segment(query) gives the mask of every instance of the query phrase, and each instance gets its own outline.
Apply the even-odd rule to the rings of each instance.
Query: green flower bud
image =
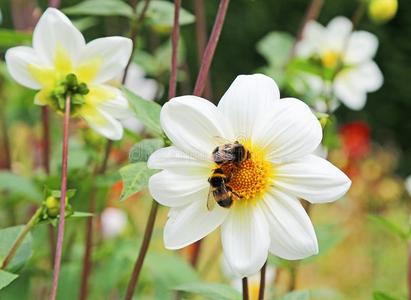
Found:
[[[398,7],[398,0],[371,0],[369,3],[368,9],[368,13],[371,19],[377,23],[381,23],[386,22],[392,19],[396,14]]]
[[[80,94],[73,94],[71,98],[72,104],[79,105],[81,105],[85,103],[84,96]]]
[[[59,200],[54,197],[50,196],[46,199],[47,216],[54,218],[58,216],[60,207]]]
[[[78,93],[83,94],[81,95],[85,95],[89,93],[89,88],[88,90],[87,84],[83,83],[80,83],[77,88]]]
[[[67,87],[71,89],[75,88],[78,84],[77,78],[75,74],[71,73],[66,76],[66,81]]]

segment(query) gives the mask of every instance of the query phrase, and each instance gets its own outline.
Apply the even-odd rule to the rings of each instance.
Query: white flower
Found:
[[[382,86],[383,80],[383,76],[377,65],[373,60],[378,47],[378,40],[375,35],[365,31],[352,31],[352,25],[351,21],[344,17],[336,17],[325,27],[314,21],[310,21],[305,27],[302,40],[297,44],[296,51],[298,56],[306,58],[313,58],[319,60],[324,67],[332,69],[338,68],[341,61],[343,67],[337,74],[333,83],[333,89],[337,97],[347,106],[352,109],[358,110],[363,108],[366,102],[366,93],[376,91]]]
[[[156,80],[146,78],[144,71],[141,67],[134,63],[131,63],[127,71],[127,76],[125,81],[124,86],[137,95],[148,101],[153,101],[157,94],[159,86]],[[141,133],[144,127],[144,125],[133,115],[127,118],[126,118],[121,121],[124,127],[133,132],[137,133]]]
[[[311,154],[318,146],[322,138],[322,130],[320,124],[307,105],[301,101],[293,98],[280,99],[278,87],[272,79],[263,75],[239,75],[224,95],[217,107],[205,99],[193,96],[183,96],[172,99],[163,106],[161,113],[161,126],[174,145],[154,152],[148,162],[149,168],[164,169],[150,178],[149,187],[152,196],[160,203],[171,208],[164,232],[165,246],[169,249],[179,249],[199,240],[220,226],[224,255],[232,270],[240,277],[251,275],[259,271],[266,260],[269,252],[286,259],[299,259],[318,253],[318,245],[313,226],[298,198],[303,198],[315,204],[333,201],[341,197],[348,189],[351,183],[348,177],[326,160]],[[233,174],[229,184],[232,189],[243,197],[227,209],[216,205],[210,212],[206,206],[209,189],[208,177],[217,166],[212,160],[212,152],[219,144],[217,136],[233,142],[238,141],[250,151],[251,157],[243,162]]]
[[[106,83],[111,80],[123,71],[131,55],[132,43],[130,39],[116,36],[96,39],[86,44],[85,40],[80,31],[76,29],[67,17],[55,8],[48,8],[41,17],[33,32],[33,47],[20,46],[9,49],[6,54],[7,68],[12,77],[21,84],[29,88],[39,90],[35,98],[35,103],[39,105],[53,105],[53,93],[60,82],[65,79],[68,74],[72,73],[76,75],[78,81],[87,85],[89,92],[84,97],[85,103],[73,110],[73,114],[80,116],[86,120],[92,128],[107,138],[115,140],[122,138],[123,129],[119,119],[128,114],[128,103],[119,90]]]
[[[108,238],[116,237],[123,232],[127,224],[127,216],[125,212],[120,209],[112,207],[108,207],[102,212],[101,217],[101,225],[103,237]]]

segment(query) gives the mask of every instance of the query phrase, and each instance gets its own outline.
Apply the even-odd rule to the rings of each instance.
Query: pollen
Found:
[[[321,60],[324,66],[328,68],[336,68],[339,61],[341,56],[338,52],[332,51],[327,51],[322,55]]]
[[[240,201],[244,200],[247,201],[254,201],[260,199],[266,191],[273,176],[272,163],[266,160],[262,152],[254,148],[246,147],[246,149],[250,149],[250,157],[245,160],[238,166],[226,171],[231,173],[230,181],[226,184],[231,187],[234,193],[240,197]]]

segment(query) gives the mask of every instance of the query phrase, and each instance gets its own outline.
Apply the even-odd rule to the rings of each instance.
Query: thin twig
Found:
[[[83,265],[81,282],[80,287],[80,294],[79,299],[82,300],[87,299],[88,295],[88,288],[89,278],[91,273],[92,267],[92,259],[91,259],[93,244],[93,232],[94,216],[92,216],[87,219],[86,224],[86,232],[85,247],[83,261]],[[94,176],[105,174],[107,167],[108,161],[112,146],[112,140],[107,140],[106,146],[103,159],[100,167],[96,167],[94,172]],[[96,196],[97,192],[96,189],[95,182],[93,182],[90,195],[91,195],[89,203],[89,213],[94,215],[96,206]]]
[[[229,0],[221,0],[219,6],[213,29],[203,56],[201,65],[195,86],[194,91],[194,95],[201,96],[203,92],[211,64],[216,48],[223,26],[227,10],[229,4]]]
[[[172,34],[172,48],[171,67],[171,71],[169,83],[168,99],[175,97],[176,93],[177,74],[178,68],[177,53],[178,55],[178,46],[180,34],[179,17],[181,5],[181,0],[174,0],[174,20]]]
[[[144,235],[142,244],[140,249],[139,254],[133,269],[132,275],[129,282],[126,295],[125,300],[132,300],[133,296],[139,277],[143,264],[150,242],[154,227],[156,217],[158,209],[158,203],[153,199],[151,208]]]
[[[261,269],[260,274],[260,282],[259,289],[258,300],[263,300],[264,298],[265,287],[266,271],[267,262],[266,261]]]
[[[247,277],[243,277],[245,278],[242,278],[242,292],[243,300],[249,300],[249,299],[248,282]]]
[[[122,84],[124,84],[126,80],[127,76],[127,73],[133,59],[133,56],[136,48],[137,40],[137,36],[139,32],[140,27],[143,21],[144,21],[145,15],[149,6],[150,0],[145,0],[144,6],[139,16],[138,16],[136,21],[132,23],[131,28],[130,34],[130,38],[133,42],[133,46],[131,54],[128,62],[125,68],[124,73],[122,80]],[[134,12],[139,1],[135,1],[137,2],[131,2],[136,6],[133,6]]]
[[[10,249],[4,260],[0,269],[4,270],[5,269],[6,269],[8,265],[11,261],[26,236],[37,222],[42,212],[42,207],[41,207],[36,210],[36,211],[21,231]]]
[[[66,97],[64,119],[64,125],[62,157],[61,184],[60,210],[59,215],[59,221],[57,237],[57,241],[55,255],[53,275],[53,281],[49,300],[55,300],[57,295],[57,290],[59,277],[60,273],[63,242],[64,235],[65,215],[66,198],[67,184],[67,171],[68,155],[69,133],[70,111],[70,102],[71,96],[67,95]]]
[[[196,26],[196,31],[197,51],[198,63],[200,64],[206,47],[207,37],[207,30],[205,14],[204,1],[202,0],[195,0],[194,4],[194,8],[196,20],[195,24]],[[204,93],[204,97],[209,100],[213,99],[212,98],[212,90],[211,85],[210,74],[208,74],[206,79],[206,83]]]

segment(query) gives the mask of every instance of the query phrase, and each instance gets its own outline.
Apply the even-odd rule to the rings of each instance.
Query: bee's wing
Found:
[[[216,203],[213,193],[212,188],[210,185],[207,201],[207,207],[208,211],[214,210],[213,209],[215,205],[215,201]]]

